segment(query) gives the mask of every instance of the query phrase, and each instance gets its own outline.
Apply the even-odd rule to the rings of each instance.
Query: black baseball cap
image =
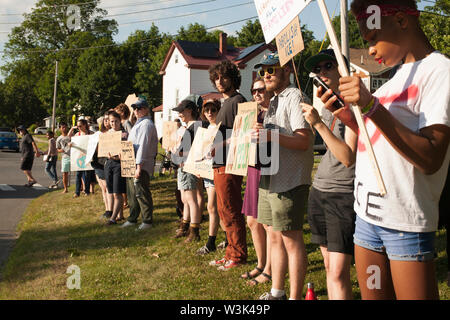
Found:
[[[186,109],[196,110],[197,108],[197,104],[190,100],[183,100],[178,104],[179,105],[171,110],[178,112],[182,112]]]
[[[22,130],[26,131],[26,129],[23,125],[19,125],[17,128],[18,131]]]
[[[337,62],[337,60],[333,49],[324,49],[317,54],[307,59],[304,64],[305,69],[310,72],[313,72],[313,68],[319,63],[323,61],[329,61],[331,60]],[[349,67],[349,63],[346,57],[344,56],[343,56],[345,62],[347,66],[347,68]]]
[[[130,106],[134,109],[150,108],[149,107],[149,106],[146,100],[139,100]]]

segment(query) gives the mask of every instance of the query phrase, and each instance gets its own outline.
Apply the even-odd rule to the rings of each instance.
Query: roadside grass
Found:
[[[27,209],[18,227],[20,236],[3,271],[0,286],[0,299],[27,299],[119,300],[123,299],[150,300],[252,300],[271,288],[269,283],[249,287],[239,276],[246,271],[253,269],[257,262],[250,232],[246,233],[249,253],[248,264],[227,272],[221,272],[208,265],[209,261],[223,257],[224,251],[215,252],[206,256],[195,256],[195,251],[206,242],[208,234],[208,221],[201,224],[201,241],[193,244],[184,244],[184,239],[173,239],[174,232],[178,225],[173,191],[176,185],[176,180],[166,175],[162,177],[155,177],[151,184],[154,206],[154,227],[149,230],[137,232],[134,227],[122,229],[117,226],[105,226],[100,217],[104,210],[101,194],[97,186],[95,195],[73,199],[72,192],[61,194],[61,190],[52,191],[34,200]],[[304,228],[305,243],[308,254],[308,269],[305,282],[313,282],[319,299],[327,299],[325,270],[319,248],[310,242],[311,232],[306,222]],[[450,292],[446,284],[447,271],[445,247],[445,232],[439,230],[437,240],[438,256],[436,260],[441,299],[449,300]],[[65,273],[71,264],[80,267],[81,289],[68,290],[66,283],[71,274]],[[361,299],[354,265],[351,270],[354,299]],[[224,233],[219,231],[216,244],[224,240]],[[288,290],[288,278],[285,284]]]

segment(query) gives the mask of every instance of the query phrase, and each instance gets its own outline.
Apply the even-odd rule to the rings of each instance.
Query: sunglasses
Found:
[[[283,67],[277,66],[272,66],[274,67],[269,67],[265,69],[261,69],[258,71],[258,75],[261,77],[264,77],[265,75],[266,74],[271,75],[271,76],[275,74],[275,70],[277,69],[281,69]]]
[[[255,95],[256,91],[257,92],[261,94],[265,92],[265,88],[256,88],[251,90],[252,95]]]
[[[206,109],[205,109],[204,113],[210,113],[208,112],[214,113],[218,112],[218,109],[216,108],[208,108]]]
[[[334,64],[332,62],[328,62],[320,66],[318,65],[313,68],[312,72],[318,74],[322,71],[320,70],[326,70],[328,71],[334,68]]]

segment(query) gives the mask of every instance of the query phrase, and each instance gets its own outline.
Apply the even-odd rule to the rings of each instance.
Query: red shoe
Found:
[[[235,262],[231,260],[228,260],[225,264],[219,267],[218,266],[218,270],[223,271],[227,271],[235,267],[241,266],[240,265],[240,264]]]
[[[212,266],[221,266],[227,263],[227,261],[225,257],[219,260],[214,260],[209,262],[209,265]]]

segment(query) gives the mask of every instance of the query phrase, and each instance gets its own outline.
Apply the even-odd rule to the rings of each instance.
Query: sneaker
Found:
[[[196,253],[198,255],[204,255],[208,254],[213,251],[216,251],[214,250],[210,250],[205,244],[204,246],[198,249]]]
[[[280,297],[275,297],[271,295],[271,292],[267,292],[263,294],[259,297],[259,300],[287,300],[287,298],[286,294]]]
[[[228,246],[227,245],[225,241],[223,241],[217,245],[217,249],[223,250],[224,249]]]
[[[137,229],[137,231],[144,230],[152,228],[152,224],[142,223],[141,224]]]
[[[209,262],[209,265],[212,266],[220,266],[224,265],[227,261],[225,257],[219,260],[214,260]]]
[[[227,271],[233,268],[240,266],[240,264],[233,261],[233,260],[229,260],[223,265],[218,267],[218,270],[221,271]]]
[[[134,226],[138,223],[134,222],[131,222],[127,221],[119,227],[124,228],[132,226]]]

